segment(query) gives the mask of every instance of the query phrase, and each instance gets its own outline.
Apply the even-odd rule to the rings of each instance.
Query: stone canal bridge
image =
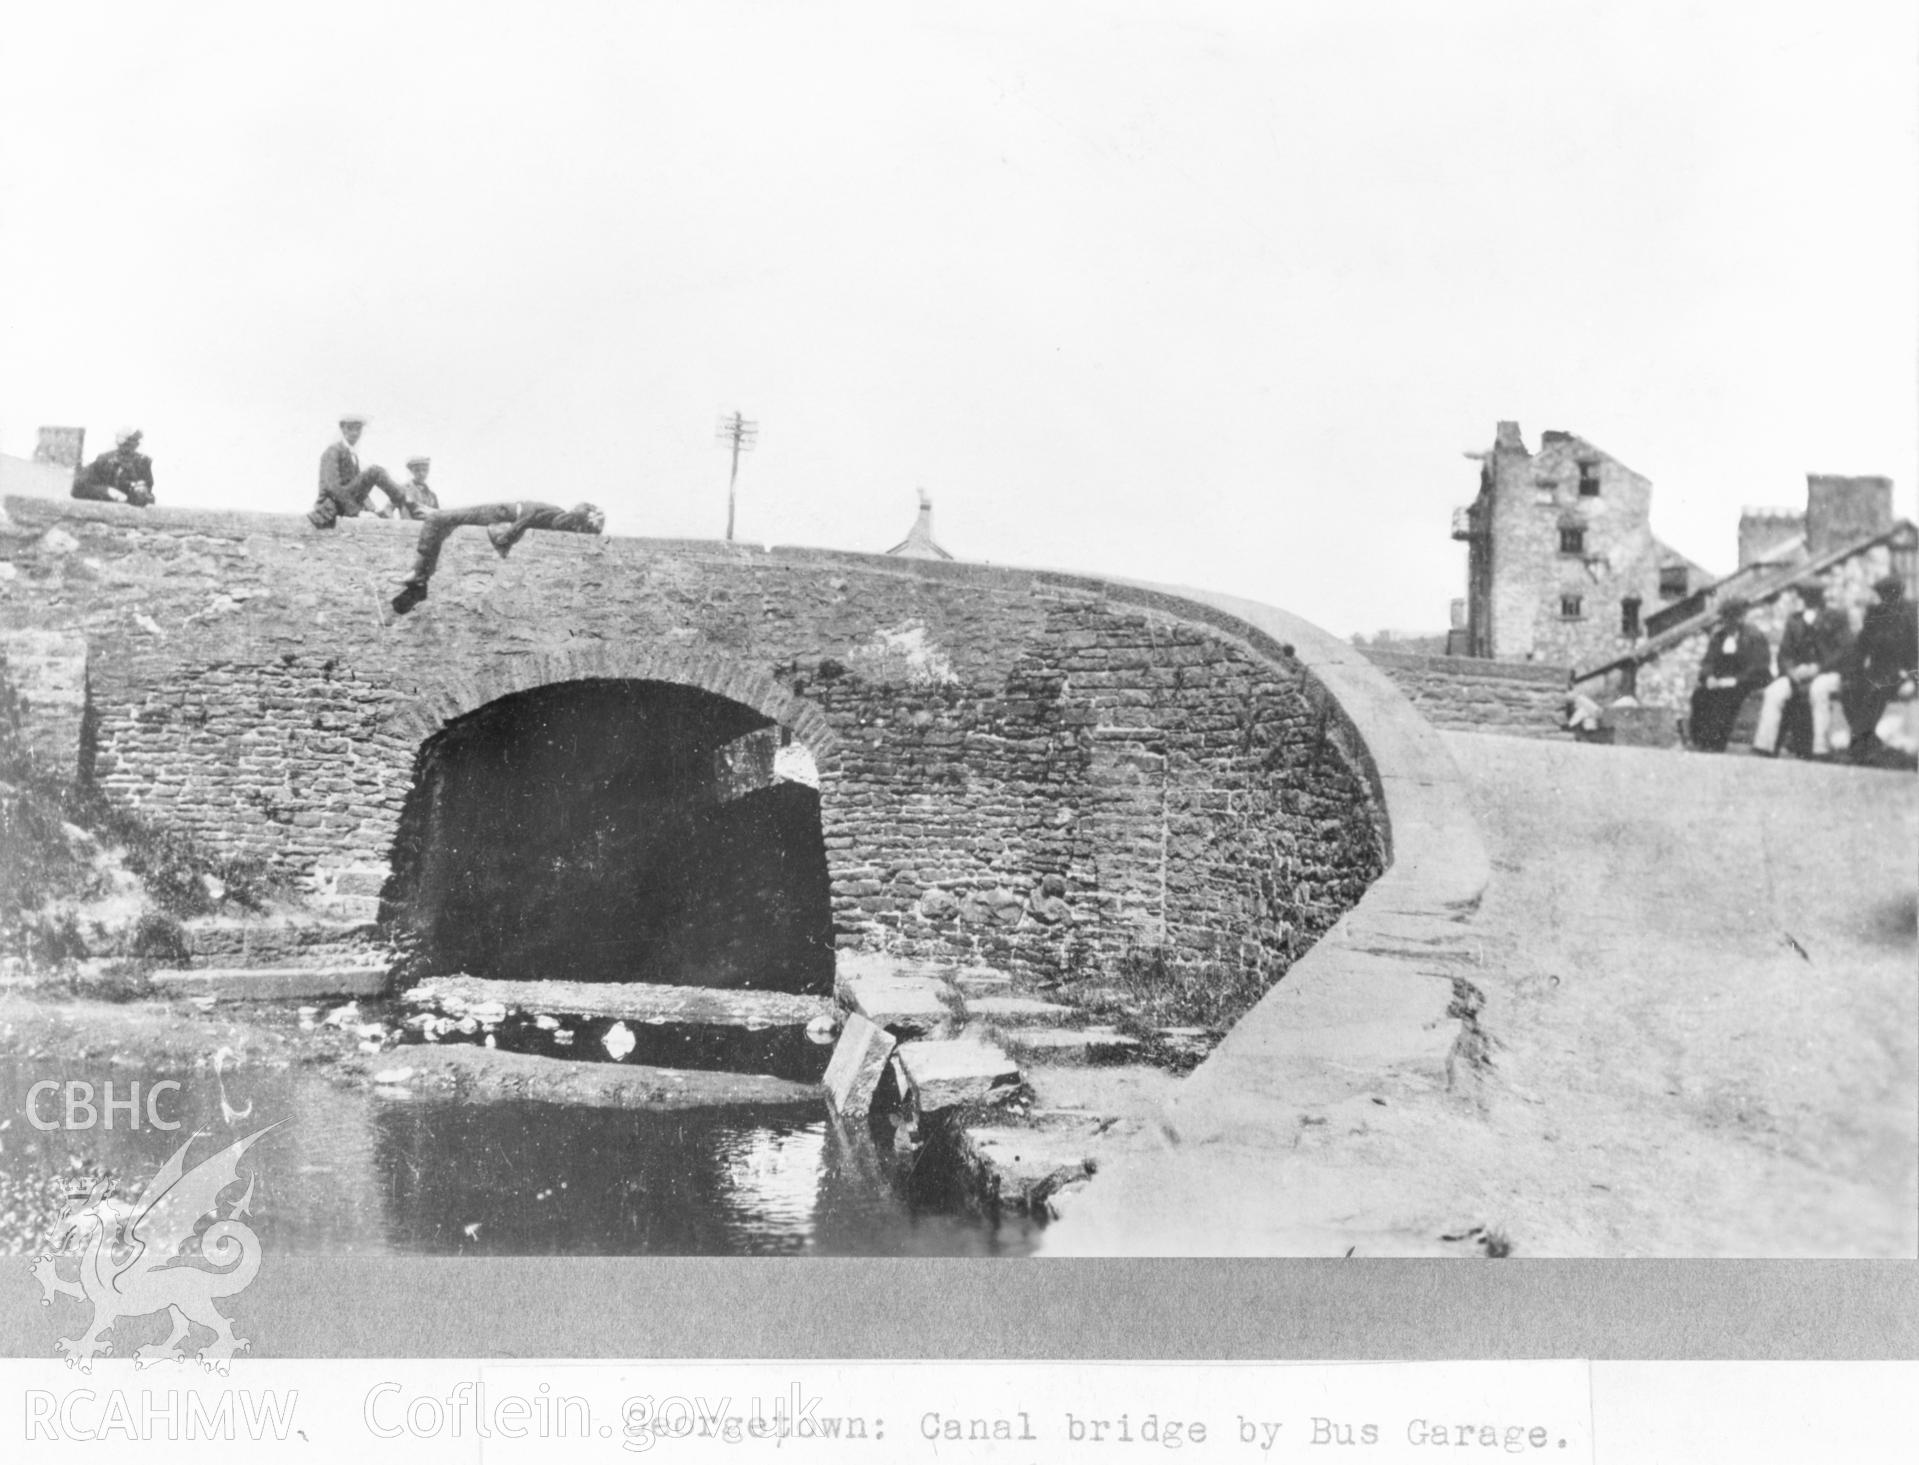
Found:
[[[318,533],[297,516],[148,509],[14,496],[0,525],[0,588],[15,692],[29,737],[122,803],[220,857],[257,862],[320,901],[373,917],[426,946],[434,967],[823,990],[838,946],[976,958],[1032,976],[1138,961],[1273,979],[1359,899],[1388,863],[1449,821],[1426,807],[1451,790],[1444,751],[1393,690],[1340,642],[1270,608],[1062,574],[811,550],[534,533],[503,561],[480,534],[454,536],[426,603],[395,622],[378,610],[410,563],[413,526],[364,518]],[[1484,857],[1444,852],[1421,865],[1472,897]]]
[[[324,911],[382,923],[432,971],[825,990],[841,948],[979,962],[1123,1010],[1131,977],[1190,995],[1229,983],[1231,1032],[1154,1106],[1152,1126],[1100,1153],[1100,1172],[1044,1234],[1050,1253],[1300,1254],[1809,1255],[1912,1255],[1915,782],[1888,774],[1440,732],[1356,649],[1268,605],[1090,578],[843,553],[533,534],[502,562],[480,535],[455,536],[426,604],[391,625],[377,611],[410,562],[411,526],[356,520],[322,535],[294,516],[212,514],[12,496],[0,521],[0,638],[8,716],[42,756],[216,856],[259,863]],[[1412,688],[1436,718],[1491,700],[1529,731],[1525,686]]]

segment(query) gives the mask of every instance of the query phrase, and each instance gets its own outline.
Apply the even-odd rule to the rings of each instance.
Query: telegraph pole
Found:
[[[757,442],[758,422],[745,419],[736,411],[721,418],[716,440],[731,447],[731,468],[729,480],[728,508],[726,538],[730,542],[734,539],[735,496],[740,457],[743,451],[751,451]]]

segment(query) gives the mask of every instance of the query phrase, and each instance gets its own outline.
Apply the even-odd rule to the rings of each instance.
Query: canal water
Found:
[[[906,1201],[867,1135],[848,1132],[823,1106],[739,1107],[661,1111],[605,1109],[516,1101],[468,1104],[391,1089],[369,1092],[338,1085],[309,1069],[229,1071],[0,1055],[0,1177],[15,1196],[22,1182],[92,1163],[116,1172],[129,1199],[196,1129],[208,1132],[187,1152],[189,1165],[267,1124],[279,1125],[240,1162],[256,1177],[249,1219],[269,1253],[399,1253],[447,1255],[1021,1255],[1033,1247],[1032,1224],[927,1211]],[[124,1108],[113,1113],[115,1128],[37,1130],[26,1119],[30,1089],[43,1079],[64,1086],[37,1097],[41,1121],[62,1121],[65,1084],[91,1083],[97,1101],[109,1080],[122,1101],[138,1082],[142,1126],[131,1128]],[[183,1127],[165,1132],[145,1123],[150,1085],[170,1078],[181,1085],[158,1098],[158,1116]],[[0,1252],[17,1249],[17,1237],[0,1234]]]

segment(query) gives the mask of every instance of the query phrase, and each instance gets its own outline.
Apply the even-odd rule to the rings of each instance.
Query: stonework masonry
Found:
[[[827,552],[534,534],[503,562],[480,535],[455,535],[427,603],[389,627],[378,613],[412,558],[412,526],[354,519],[321,534],[295,516],[197,512],[12,497],[0,526],[0,625],[85,636],[90,766],[110,797],[226,856],[251,856],[319,894],[378,887],[422,743],[449,721],[514,691],[595,677],[679,682],[735,699],[791,731],[816,759],[837,943],[917,955],[968,955],[1037,975],[1144,954],[1178,964],[1222,963],[1276,978],[1382,871],[1389,838],[1364,746],[1332,697],[1289,653],[1233,617],[1169,596],[1077,577]],[[1048,876],[1065,882],[1064,902],[1041,891]]]
[[[1434,726],[1449,731],[1470,731],[1530,737],[1564,737],[1563,713],[1569,680],[1569,668],[1536,663],[1500,662],[1482,658],[1404,654],[1368,647],[1364,653]]]

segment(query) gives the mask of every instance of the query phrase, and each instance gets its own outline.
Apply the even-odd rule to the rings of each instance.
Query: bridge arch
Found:
[[[790,729],[739,698],[674,680],[599,676],[537,681],[442,722],[418,746],[388,859],[382,909],[411,977],[461,971],[477,976],[830,991],[834,924],[816,762]]]
[[[664,682],[708,692],[748,707],[788,730],[809,749],[823,776],[829,775],[840,739],[818,708],[791,693],[773,677],[731,657],[709,651],[582,640],[557,651],[495,656],[476,667],[447,666],[441,679],[420,686],[395,709],[391,726],[400,737],[420,744],[452,722],[503,698],[555,684],[594,680]]]

